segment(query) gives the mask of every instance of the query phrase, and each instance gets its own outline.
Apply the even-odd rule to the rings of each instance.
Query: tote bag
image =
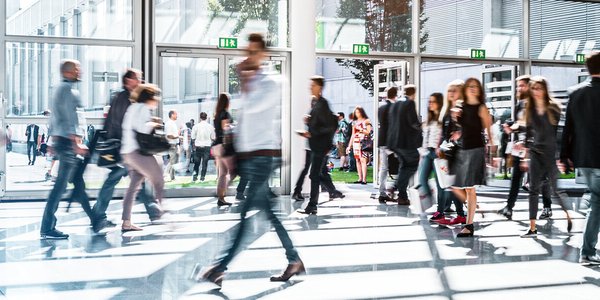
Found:
[[[436,171],[437,178],[441,188],[445,189],[453,185],[454,183],[455,176],[450,174],[449,163],[448,165],[448,160],[444,159],[436,158],[434,161],[435,173]]]

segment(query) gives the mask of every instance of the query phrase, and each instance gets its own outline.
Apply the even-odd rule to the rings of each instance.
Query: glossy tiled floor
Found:
[[[564,214],[556,207],[553,220],[539,222],[540,236],[536,239],[523,239],[518,236],[527,228],[527,204],[521,199],[517,204],[514,221],[507,221],[493,212],[503,206],[503,199],[493,194],[481,195],[476,237],[471,239],[455,239],[458,228],[439,228],[426,222],[426,214],[414,214],[421,209],[415,205],[410,208],[379,204],[367,191],[352,190],[346,186],[347,197],[343,200],[325,201],[320,205],[318,216],[304,216],[293,211],[300,206],[284,196],[278,201],[281,215],[308,269],[306,275],[295,277],[288,283],[271,283],[267,278],[285,268],[286,260],[277,238],[261,215],[253,212],[246,247],[231,265],[222,289],[217,292],[212,284],[191,282],[187,278],[196,261],[206,266],[217,256],[237,228],[239,213],[235,205],[230,209],[217,210],[214,198],[168,199],[169,210],[174,211],[166,224],[151,226],[141,204],[135,207],[133,221],[144,226],[144,231],[120,235],[120,231],[111,232],[104,236],[93,236],[83,211],[76,209],[67,214],[60,207],[58,228],[70,234],[71,239],[63,241],[40,241],[38,231],[44,203],[0,203],[0,299],[229,299],[252,298],[281,299],[353,299],[357,298],[438,299],[597,299],[600,294],[600,269],[580,266],[577,262],[584,218],[576,213],[573,234],[567,234]],[[109,218],[117,221],[120,217],[120,201],[114,201],[109,210]]]

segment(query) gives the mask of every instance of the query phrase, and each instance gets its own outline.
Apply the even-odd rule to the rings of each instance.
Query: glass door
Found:
[[[176,122],[180,130],[179,161],[175,167],[176,171],[175,179],[166,183],[168,195],[213,195],[216,187],[217,172],[214,159],[209,161],[204,182],[199,180],[193,181],[194,168],[193,151],[189,135],[194,124],[198,124],[201,113],[206,113],[208,123],[213,124],[216,105],[220,93],[227,92],[231,96],[230,111],[235,124],[238,120],[239,112],[242,106],[241,84],[236,71],[237,65],[246,58],[241,53],[237,53],[229,55],[206,52],[197,52],[193,49],[187,50],[179,50],[161,49],[160,53],[159,70],[159,85],[162,90],[162,103],[159,114],[164,120],[168,120],[170,111],[177,111],[177,118]],[[285,57],[272,56],[265,64],[264,68],[280,76],[285,76]],[[282,171],[277,169],[269,185],[278,189],[282,186]],[[237,187],[238,178],[230,186],[230,193]],[[282,98],[282,111],[287,106],[286,101]],[[284,85],[281,89],[288,90]],[[165,157],[165,167],[168,162]],[[284,144],[287,139],[283,138]]]

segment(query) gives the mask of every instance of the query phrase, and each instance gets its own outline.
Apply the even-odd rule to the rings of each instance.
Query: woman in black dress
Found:
[[[468,209],[467,218],[467,223],[457,237],[468,237],[473,236],[474,232],[473,221],[477,203],[476,186],[485,184],[485,142],[483,130],[487,130],[489,145],[493,146],[490,129],[491,123],[491,117],[485,103],[485,95],[481,82],[475,78],[470,78],[465,81],[464,92],[465,100],[462,105],[458,105],[453,109],[461,134],[459,141],[459,148],[456,155],[456,159],[453,165],[453,169],[456,176],[454,185],[452,187],[455,194],[460,201],[467,204]]]

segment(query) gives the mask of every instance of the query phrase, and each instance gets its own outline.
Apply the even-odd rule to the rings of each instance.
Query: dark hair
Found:
[[[248,36],[248,42],[252,43],[252,42],[261,44],[260,45],[262,50],[265,50],[266,48],[266,43],[264,39],[262,34],[257,33],[253,33]]]
[[[527,84],[528,84],[531,78],[531,76],[529,75],[522,75],[518,77],[517,77],[515,81],[517,82],[519,81],[523,81]]]
[[[168,116],[170,119],[172,115],[176,113],[176,111],[174,110],[170,110],[168,114]]]
[[[187,128],[188,128],[192,129],[192,125],[191,122],[186,122],[185,124]]]
[[[140,103],[144,103],[150,100],[154,100],[159,101],[160,99],[161,90],[156,85],[152,84],[141,84],[132,91],[130,96],[130,100],[134,102]]]
[[[133,68],[127,68],[125,72],[122,77],[122,83],[124,84],[126,79],[132,79],[139,74],[141,75],[142,73],[141,71]]]
[[[392,87],[387,90],[387,97],[388,99],[392,99],[396,97],[397,97],[398,92],[398,88],[396,87]]]
[[[357,110],[359,111],[361,115],[364,119],[368,119],[368,117],[365,111],[361,106],[357,106],[354,110],[354,112]],[[358,119],[355,113],[352,114],[354,115],[353,120],[357,120]]]
[[[340,116],[344,118],[345,118],[345,114],[342,112],[338,112],[338,116]]]
[[[229,106],[230,100],[229,96],[225,93],[221,93],[218,100],[215,111],[215,117],[218,117],[222,112],[226,111]]]
[[[437,111],[433,111],[429,109],[427,113],[428,117],[427,122],[428,123],[432,121],[438,121],[441,109],[443,105],[443,95],[440,93],[435,92],[437,93],[433,93],[429,96],[434,98],[436,103],[438,106]]]
[[[480,103],[481,104],[485,104],[485,93],[483,89],[483,87],[479,79],[472,77],[471,77],[466,80],[465,79],[465,83],[463,87],[463,95],[465,99],[464,99],[466,102],[467,95],[466,91],[467,91],[469,83],[472,82],[476,82],[479,88],[479,95],[478,99]]]
[[[560,114],[561,110],[560,105],[551,98],[550,99],[549,90],[547,79],[541,76],[532,77],[529,83],[530,90],[533,86],[533,85],[537,84],[541,85],[545,92],[544,101],[545,110],[550,112],[548,114],[549,121],[552,125],[556,126],[560,120],[556,119],[556,114]],[[526,110],[525,119],[527,124],[529,118],[535,114],[535,102],[532,97],[526,104]]]
[[[309,79],[312,81],[317,85],[323,88],[324,86],[325,80],[323,76],[316,75],[314,76],[313,76]]]
[[[202,120],[206,120],[207,118],[207,114],[205,112],[201,112],[200,115],[200,119]]]
[[[588,71],[590,75],[600,75],[600,51],[595,51],[588,55],[586,59],[586,64]]]
[[[410,96],[414,96],[416,93],[416,86],[411,84],[409,84],[404,86],[404,93],[407,97]]]

